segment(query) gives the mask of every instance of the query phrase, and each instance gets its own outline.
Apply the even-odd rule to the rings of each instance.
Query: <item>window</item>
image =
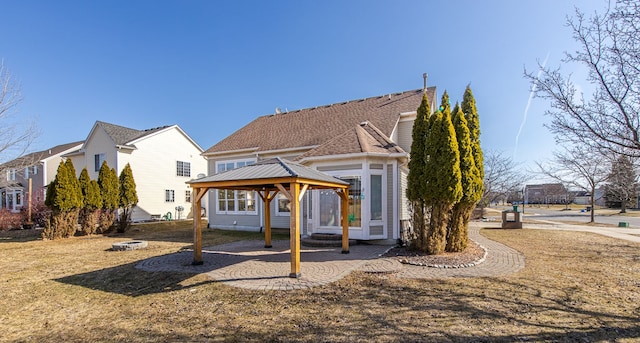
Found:
[[[256,212],[255,203],[255,192],[243,191],[237,191],[238,205],[238,211],[243,212]]]
[[[256,192],[227,190],[219,189],[216,194],[218,204],[217,209],[218,213],[251,214],[256,214],[256,196],[257,198]],[[252,160],[240,160],[236,161],[221,161],[216,164],[216,173],[220,173],[253,164],[256,162]]]
[[[15,181],[16,179],[16,171],[15,169],[11,169],[7,171],[7,180],[10,181]]]
[[[165,190],[165,202],[175,202],[175,191],[173,190]]]
[[[372,174],[371,177],[371,187],[370,206],[371,220],[382,220],[382,175],[378,175]]]
[[[185,193],[185,202],[187,203],[191,203],[192,199],[191,198],[191,192],[190,190],[186,190]]]
[[[95,154],[94,157],[94,167],[95,172],[99,172],[101,166],[105,160],[105,154],[103,153],[99,153],[101,154]]]
[[[290,201],[286,196],[280,193],[279,193],[277,197],[277,202],[276,215],[281,215],[286,216],[290,215],[291,210],[291,206]]]
[[[234,190],[227,190],[219,189],[217,193],[218,199],[218,212],[235,212]]]
[[[190,177],[190,162],[177,161],[177,176],[181,176]]]
[[[29,177],[37,174],[37,166],[28,166],[30,167],[25,167],[24,175],[25,179],[28,179]]]

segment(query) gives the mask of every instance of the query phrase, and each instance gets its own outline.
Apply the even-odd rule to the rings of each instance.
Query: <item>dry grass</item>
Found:
[[[338,282],[309,290],[260,292],[231,288],[202,276],[177,273],[148,273],[133,268],[137,262],[146,258],[175,252],[192,244],[189,224],[171,223],[172,227],[148,225],[123,237],[79,237],[58,241],[0,240],[0,310],[0,341],[59,341],[82,342],[100,341],[155,342],[193,341],[284,342],[288,341],[337,342],[511,342],[515,341],[626,342],[640,341],[640,245],[586,233],[533,230],[482,230],[483,234],[517,249],[526,255],[527,267],[518,274],[502,278],[407,280],[388,275],[353,274]],[[239,239],[260,238],[256,233],[208,231],[204,233],[205,246]],[[149,240],[148,249],[126,252],[108,251],[112,243],[135,238]]]

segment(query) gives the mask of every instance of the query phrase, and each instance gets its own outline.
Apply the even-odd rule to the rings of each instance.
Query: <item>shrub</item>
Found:
[[[40,200],[38,201],[33,201],[31,211],[31,222],[36,226],[41,227],[45,226],[52,213],[50,208],[45,205],[44,201]],[[23,223],[27,223],[29,221],[28,214],[28,206],[24,206],[21,208],[21,212]]]
[[[5,209],[0,209],[0,231],[4,231],[12,229],[20,229],[22,222],[22,215],[19,213],[14,213],[9,210]]]

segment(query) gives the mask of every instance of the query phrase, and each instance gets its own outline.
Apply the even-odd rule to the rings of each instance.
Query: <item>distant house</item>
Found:
[[[410,218],[406,194],[409,155],[412,141],[412,128],[424,91],[420,89],[292,111],[287,111],[259,117],[205,151],[202,155],[208,160],[208,171],[210,175],[277,157],[290,160],[349,182],[349,237],[362,240],[394,240],[399,238],[401,222]],[[262,201],[256,201],[256,192],[218,189],[209,193],[209,227],[246,230],[258,230],[264,226],[262,213],[266,210],[271,211],[271,227],[289,228],[289,201],[281,194],[268,210],[263,208]],[[301,208],[301,235],[316,233],[341,233],[339,221],[340,215],[339,197],[331,190],[306,191]],[[435,103],[436,87],[426,89],[431,104]]]
[[[18,212],[26,203],[28,196],[28,180],[31,179],[31,196],[33,201],[43,201],[46,193],[46,187],[55,177],[59,163],[63,160],[62,155],[78,149],[82,146],[83,142],[79,141],[60,145],[42,151],[34,152],[3,164],[1,169],[4,171],[5,175],[0,183],[0,208]]]
[[[563,184],[559,183],[549,183],[545,184],[541,184],[525,185],[524,200],[526,204],[566,204],[572,202],[572,193],[567,190]]]
[[[182,218],[191,217],[191,191],[185,182],[207,172],[206,160],[201,155],[203,149],[177,125],[159,127],[143,130],[138,130],[103,122],[97,121],[89,133],[82,146],[77,151],[64,155],[72,159],[78,176],[83,168],[87,168],[91,179],[97,179],[100,168],[104,161],[119,174],[128,162],[131,166],[136,185],[139,202],[132,212],[132,221],[143,221],[161,217]]]
[[[580,205],[591,205],[591,193],[584,191],[577,191],[574,198],[573,203]],[[604,196],[605,192],[604,191],[604,187],[596,188],[594,195],[595,205],[601,206],[605,206],[606,201]]]

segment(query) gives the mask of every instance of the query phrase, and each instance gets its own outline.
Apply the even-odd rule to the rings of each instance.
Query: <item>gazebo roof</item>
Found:
[[[274,158],[261,161],[257,163],[226,171],[202,178],[186,182],[195,188],[205,187],[210,188],[241,189],[276,189],[275,184],[288,184],[292,182],[308,184],[310,188],[343,188],[349,185],[347,182],[310,168],[297,163],[279,158]]]

